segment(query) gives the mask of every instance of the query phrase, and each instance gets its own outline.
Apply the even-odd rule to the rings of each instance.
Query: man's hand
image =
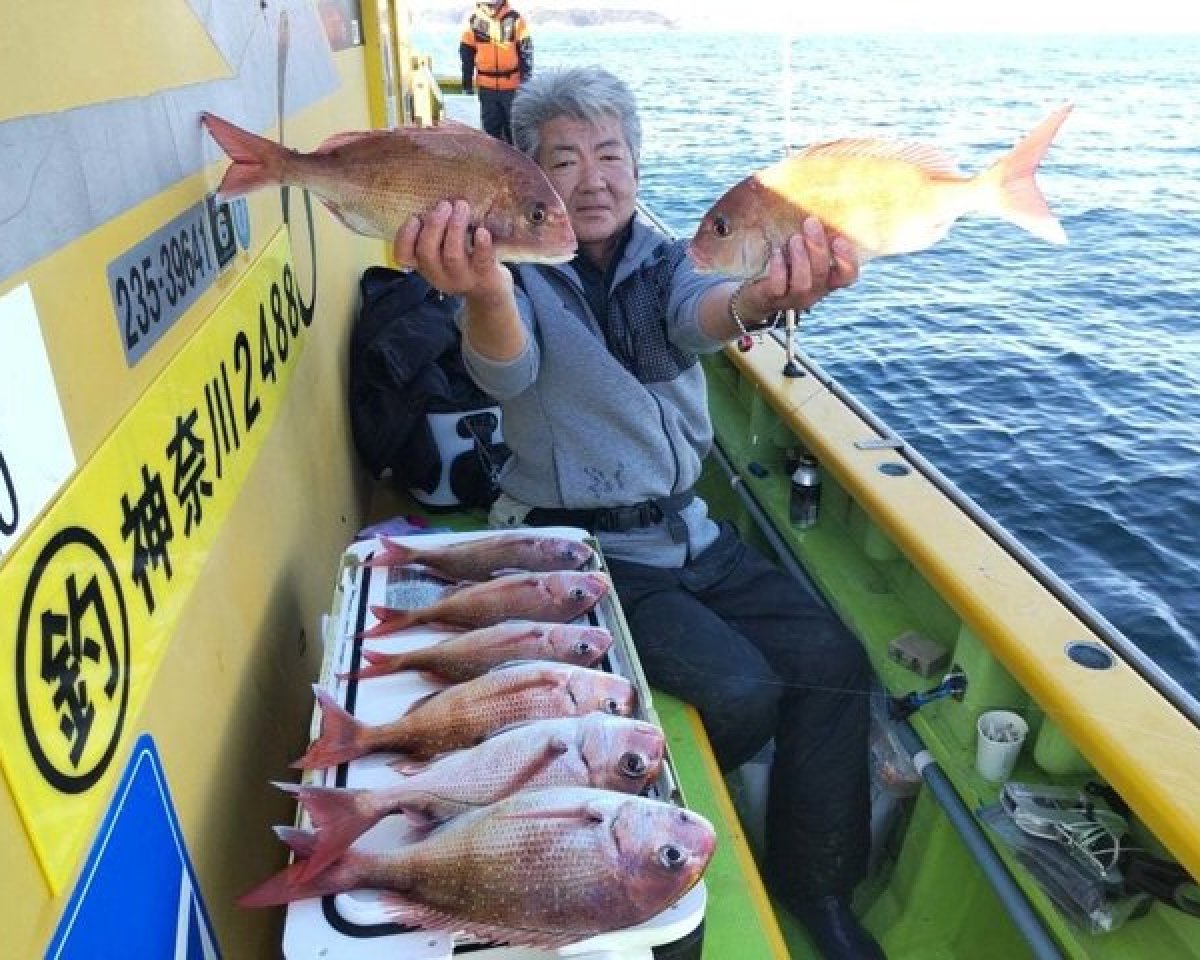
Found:
[[[415,268],[431,285],[445,294],[462,296],[466,304],[466,335],[469,343],[483,356],[500,361],[512,359],[523,349],[525,338],[517,311],[512,276],[496,257],[489,231],[482,227],[475,229],[468,244],[469,206],[464,200],[451,202],[443,200],[423,217],[412,216],[396,235],[393,252],[398,265]]]
[[[490,233],[483,227],[474,230],[468,242],[470,208],[464,200],[453,202],[442,200],[424,217],[411,216],[396,236],[393,252],[398,265],[415,268],[432,286],[446,294],[461,295],[468,299],[481,298],[511,297],[512,285],[511,277],[495,256]]]
[[[857,252],[847,239],[826,228],[813,216],[804,221],[802,232],[791,236],[783,249],[773,253],[763,276],[746,284],[738,297],[738,306],[750,321],[760,320],[777,311],[791,309],[806,311],[835,289],[845,288],[857,280],[859,271]]]

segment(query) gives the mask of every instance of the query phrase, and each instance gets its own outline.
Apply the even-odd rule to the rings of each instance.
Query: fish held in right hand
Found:
[[[489,230],[497,258],[510,262],[562,263],[572,259],[578,245],[563,202],[538,164],[515,148],[464,124],[446,122],[434,127],[407,127],[336,134],[309,154],[290,149],[204,111],[201,121],[232,161],[217,191],[222,198],[231,198],[273,185],[288,184],[312,191],[349,230],[391,241],[410,217],[427,214],[442,200],[464,199],[471,208],[470,226]]]

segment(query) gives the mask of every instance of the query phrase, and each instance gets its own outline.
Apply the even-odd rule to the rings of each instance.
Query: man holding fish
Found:
[[[470,229],[475,212],[461,200],[410,218],[395,237],[396,260],[416,267],[436,288],[465,298],[461,318],[465,363],[481,387],[500,401],[511,457],[499,479],[503,492],[491,516],[496,526],[578,524],[598,534],[650,683],[697,705],[724,770],[748,761],[773,737],[777,746],[768,805],[767,874],[773,892],[798,915],[825,956],[869,958],[883,953],[849,910],[849,897],[864,874],[869,843],[869,790],[867,760],[869,662],[854,636],[792,579],[741,541],[731,526],[716,524],[692,489],[713,440],[699,356],[772,321],[782,309],[806,309],[858,277],[858,259],[853,245],[812,218],[771,253],[760,276],[740,283],[698,273],[683,244],[672,241],[636,213],[641,129],[634,100],[622,81],[598,67],[539,73],[519,90],[513,112],[514,143],[543,169],[563,200],[580,249],[570,263],[501,264],[487,228]]]

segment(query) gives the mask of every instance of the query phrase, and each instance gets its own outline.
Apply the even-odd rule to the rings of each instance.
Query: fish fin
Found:
[[[364,744],[362,734],[364,726],[342,707],[324,690],[316,688],[315,692],[322,711],[321,733],[303,756],[292,764],[293,768],[308,769],[332,766],[355,759],[369,752],[369,747]]]
[[[294,795],[298,794],[303,785],[298,783],[294,783],[287,781],[270,781],[273,786],[282,791],[289,794]]]
[[[363,130],[365,131],[347,131],[334,134],[322,142],[312,153],[317,154],[328,154],[341,147],[360,142],[366,139],[379,139],[381,134],[386,137],[388,133],[384,131]]]
[[[517,678],[504,690],[505,696],[541,686],[556,686],[566,684],[571,674],[562,668],[569,666],[545,661],[535,660],[533,661],[510,661],[492,668],[488,671],[489,675],[520,668],[528,671]]]
[[[414,562],[415,550],[388,537],[384,536],[380,538],[382,546],[379,550],[366,560],[362,561],[361,565],[365,566],[382,567],[405,566]]]
[[[500,568],[490,571],[490,577],[494,578],[509,575],[531,573],[527,568],[509,567],[505,568]]]
[[[1007,154],[978,176],[977,180],[991,200],[984,209],[1053,244],[1062,245],[1067,243],[1067,237],[1060,222],[1051,211],[1035,179],[1036,172],[1058,131],[1074,106],[1068,103],[1053,112]]]
[[[283,158],[288,151],[274,142],[245,130],[208,112],[202,112],[199,119],[233,162],[224,175],[216,193],[222,199],[230,199],[282,181]]]
[[[314,832],[288,825],[277,825],[272,828],[277,836],[297,857],[306,858],[310,856],[316,845],[316,837]]]
[[[374,626],[361,631],[355,636],[359,639],[368,639],[399,632],[418,623],[419,619],[417,611],[393,608],[379,605],[372,605],[370,609],[372,614],[379,622]]]
[[[405,776],[412,776],[422,772],[431,766],[431,761],[399,760],[395,760],[388,763],[392,769]]]
[[[518,945],[551,949],[573,943],[587,937],[589,933],[529,930],[471,921],[404,898],[392,892],[382,892],[378,895],[381,908],[393,922],[430,931],[457,933],[482,942]]]
[[[951,177],[963,177],[962,173],[953,158],[937,147],[918,143],[865,138],[846,138],[809,146],[793,155],[789,160],[807,156],[834,156],[852,158],[869,158],[885,160],[895,160],[913,164],[933,175]]]
[[[522,788],[532,779],[547,768],[558,758],[569,751],[570,746],[562,736],[553,734],[545,737],[540,749],[529,757],[527,761],[516,770],[510,782],[513,788],[513,792]]]
[[[559,808],[540,808],[522,811],[516,811],[499,815],[503,820],[566,820],[577,821],[581,823],[603,823],[606,818],[604,811],[600,808],[587,803],[572,805]]]
[[[276,906],[299,900],[335,894],[355,888],[360,884],[352,858],[344,857],[319,873],[309,875],[304,859],[298,860],[235,900],[237,905],[246,908]],[[310,833],[290,827],[277,827],[277,834],[302,857],[301,851],[316,844]]]
[[[408,655],[404,653],[389,654],[378,651],[364,649],[360,651],[362,659],[366,660],[368,665],[353,671],[338,674],[339,679],[364,679],[388,675],[407,669]]]
[[[344,853],[356,839],[377,823],[389,811],[381,809],[371,801],[370,792],[366,790],[311,786],[299,789],[298,799],[308,813],[316,831],[314,839],[307,852],[304,877],[315,876]]]
[[[421,563],[420,568],[423,576],[443,582],[447,584],[441,596],[445,597],[471,586],[475,586],[482,581],[467,580],[456,578],[431,565]]]
[[[433,691],[413,700],[405,713],[410,714],[414,712],[419,708],[427,704],[447,687]]]

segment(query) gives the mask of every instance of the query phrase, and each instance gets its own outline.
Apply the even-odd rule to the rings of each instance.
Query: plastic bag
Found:
[[[901,798],[913,796],[920,788],[923,779],[915,766],[911,756],[900,740],[895,721],[890,715],[887,696],[880,691],[871,695],[871,714],[869,744],[872,783],[877,784],[894,797]]]
[[[1118,877],[1103,878],[1069,853],[1060,843],[1031,835],[1018,826],[998,802],[983,808],[979,815],[981,822],[1012,851],[1017,860],[1033,877],[1060,911],[1077,926],[1093,934],[1107,933],[1117,929],[1132,916],[1139,915],[1148,907],[1151,898],[1147,895],[1123,896],[1124,886]]]

